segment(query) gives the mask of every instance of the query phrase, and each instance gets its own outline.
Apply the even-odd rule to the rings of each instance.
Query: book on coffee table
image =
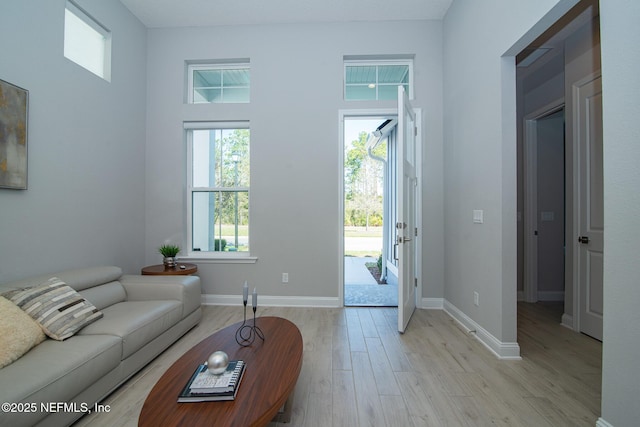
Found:
[[[178,397],[178,402],[191,402],[214,401],[234,400],[238,390],[245,368],[244,362],[240,360],[230,362],[224,373],[217,375],[209,373],[206,364],[200,364]]]

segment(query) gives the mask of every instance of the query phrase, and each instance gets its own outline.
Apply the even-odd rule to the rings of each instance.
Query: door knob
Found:
[[[589,237],[587,236],[579,236],[578,241],[583,244],[588,244],[589,242]]]

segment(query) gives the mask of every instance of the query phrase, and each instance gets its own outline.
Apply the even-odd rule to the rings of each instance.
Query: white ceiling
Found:
[[[251,24],[371,21],[406,20],[442,20],[453,0],[223,0],[120,0],[123,4],[149,28]]]

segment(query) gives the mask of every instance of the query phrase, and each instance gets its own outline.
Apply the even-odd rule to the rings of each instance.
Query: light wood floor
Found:
[[[594,426],[600,413],[601,367],[601,343],[583,335],[575,333],[559,325],[561,311],[555,305],[523,304],[518,305],[518,340],[523,361],[500,361],[445,313],[438,310],[416,310],[406,334],[396,333],[397,309],[379,308],[310,309],[298,308],[262,308],[259,315],[275,315],[289,319],[300,327],[304,342],[303,366],[295,391],[291,424],[270,423],[270,427],[352,426],[550,426]],[[104,401],[111,409],[110,413],[91,414],[78,421],[75,426],[136,426],[139,412],[149,390],[167,368],[190,347],[217,330],[241,319],[241,308],[207,306],[201,323]]]

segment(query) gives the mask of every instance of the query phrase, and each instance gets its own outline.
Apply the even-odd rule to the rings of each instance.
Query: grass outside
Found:
[[[372,242],[378,241],[379,243],[382,237],[383,227],[359,227],[345,226],[344,230],[345,246],[345,256],[360,257],[372,257],[377,259],[381,254],[379,245],[374,244],[372,245],[374,249],[367,248],[368,244],[365,243],[364,245],[356,243],[353,245],[346,244],[349,239],[354,239],[355,242],[360,242],[367,241],[367,239],[372,239]],[[352,245],[353,249],[347,247]]]
[[[222,224],[222,233],[221,231],[222,236],[235,236],[235,226],[232,224]],[[248,236],[248,225],[238,225],[238,236]],[[216,223],[215,229],[216,235],[218,234],[220,229]]]
[[[382,227],[368,227],[368,231],[366,227],[348,226],[344,226],[344,237],[382,237],[383,229]]]

